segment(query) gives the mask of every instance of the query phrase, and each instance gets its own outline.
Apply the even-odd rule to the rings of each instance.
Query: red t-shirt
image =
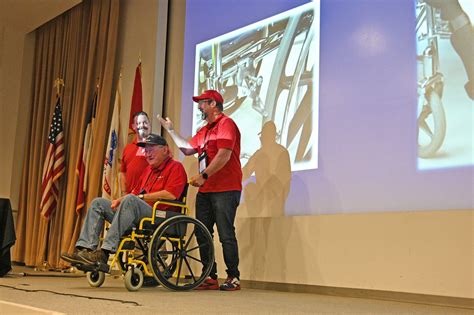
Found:
[[[124,149],[121,164],[120,172],[125,173],[126,183],[127,189],[127,193],[131,192],[133,188],[139,184],[139,180],[144,170],[148,165],[144,152],[144,148],[137,147],[137,137],[135,137],[134,141],[126,146]]]
[[[241,137],[239,129],[233,120],[224,114],[221,114],[213,123],[203,126],[190,141],[190,145],[200,154],[205,150],[207,154],[207,166],[212,162],[219,149],[223,148],[232,150],[231,156],[228,162],[217,172],[211,176],[205,181],[204,185],[199,188],[199,192],[219,192],[237,190],[242,191],[242,175],[240,159],[240,143]]]
[[[181,195],[187,182],[187,176],[183,165],[170,157],[168,159],[161,163],[158,167],[153,169],[151,166],[147,166],[140,178],[139,185],[134,187],[131,193],[136,195],[144,193],[150,193],[165,190],[174,195],[178,199]],[[161,210],[165,210],[171,207],[163,204],[158,207]],[[153,206],[154,202],[149,202],[147,203]]]

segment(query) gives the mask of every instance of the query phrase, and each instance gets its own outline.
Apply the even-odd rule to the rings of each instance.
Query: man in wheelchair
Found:
[[[104,266],[108,270],[107,265],[109,254],[117,252],[120,241],[120,237],[133,227],[138,225],[142,218],[151,216],[153,203],[158,199],[176,200],[182,193],[187,183],[187,176],[182,164],[171,157],[169,148],[165,139],[155,134],[150,134],[144,141],[136,144],[145,148],[145,156],[149,165],[144,171],[137,186],[133,188],[131,193],[113,201],[103,198],[95,198],[89,208],[79,237],[75,245],[75,250],[72,254],[66,253],[61,254],[62,259],[74,265],[91,265]],[[101,247],[98,248],[100,237],[105,221],[112,222]],[[173,207],[166,205],[160,205],[160,210],[174,211]]]

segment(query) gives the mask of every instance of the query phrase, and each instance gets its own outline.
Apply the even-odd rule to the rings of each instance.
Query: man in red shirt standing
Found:
[[[137,146],[137,142],[143,142],[150,133],[151,129],[149,118],[146,112],[141,111],[134,114],[134,123],[132,127],[136,134],[136,136],[132,143],[126,145],[123,152],[120,169],[120,184],[121,196],[128,194],[139,182],[140,176],[142,175],[143,171],[148,165],[145,156],[144,148]]]
[[[130,228],[139,224],[142,218],[151,217],[153,204],[158,199],[175,200],[181,196],[187,182],[187,176],[182,164],[171,157],[169,149],[165,139],[158,135],[151,134],[143,141],[136,144],[144,148],[146,160],[148,165],[143,172],[138,184],[133,188],[131,193],[113,201],[103,198],[95,198],[91,203],[73,254],[62,253],[61,257],[67,262],[79,264],[93,264],[98,263],[107,264],[109,254],[116,252],[120,242],[120,237]],[[99,238],[105,221],[112,222],[100,249],[98,248]],[[160,205],[159,210],[173,210],[170,206]]]
[[[223,99],[220,93],[214,90],[208,90],[198,96],[193,97],[193,101],[197,103],[202,114],[202,118],[208,123],[198,131],[189,142],[174,131],[172,121],[158,117],[161,124],[170,134],[173,140],[184,154],[189,155],[198,153],[199,167],[199,174],[194,176],[190,180],[190,184],[199,188],[196,200],[196,218],[207,227],[212,236],[216,224],[223,250],[224,260],[227,267],[227,280],[219,287],[217,279],[217,270],[216,263],[203,261],[204,265],[214,264],[209,277],[198,289],[206,289],[211,290],[220,289],[226,291],[240,290],[240,273],[238,267],[239,262],[238,247],[234,224],[236,213],[240,200],[242,185],[242,174],[240,160],[240,132],[234,121],[223,113]],[[207,247],[203,246],[201,250],[201,257],[207,257]],[[197,241],[201,244],[206,240],[196,233]]]

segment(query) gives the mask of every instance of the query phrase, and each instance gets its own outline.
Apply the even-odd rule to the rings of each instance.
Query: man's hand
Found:
[[[199,174],[190,178],[189,183],[191,185],[195,187],[200,187],[204,184],[206,180]]]
[[[159,115],[157,115],[157,119],[158,119],[160,123],[168,132],[173,130],[174,128],[172,121],[167,117],[165,119]]]
[[[120,205],[121,201],[120,197],[119,199],[112,200],[111,204],[111,208],[114,210],[116,210],[116,208]]]

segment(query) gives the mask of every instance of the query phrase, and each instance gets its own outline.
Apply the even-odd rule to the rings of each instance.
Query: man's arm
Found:
[[[222,148],[218,150],[218,152],[212,161],[209,165],[205,170],[204,172],[209,176],[210,176],[216,173],[228,162],[230,158],[232,153],[231,149]]]
[[[221,148],[216,155],[212,161],[204,171],[208,176],[210,176],[216,173],[228,162],[231,157],[232,153],[232,150],[230,149],[225,148]],[[194,186],[198,187],[203,185],[205,181],[201,174],[197,174],[190,179],[190,184]]]
[[[123,196],[127,194],[126,178],[126,174],[122,172],[119,173],[119,177],[120,193],[121,191],[120,195]]]
[[[174,130],[174,127],[172,122],[169,118],[163,119],[161,116],[157,115],[157,118],[165,130],[167,130],[170,135],[175,143],[184,155],[191,155],[197,153],[197,150],[194,149],[187,140]]]
[[[147,202],[151,201],[155,201],[159,199],[173,200],[177,200],[175,199],[178,198],[171,193],[166,190],[162,190],[160,191],[143,194],[143,200]]]

